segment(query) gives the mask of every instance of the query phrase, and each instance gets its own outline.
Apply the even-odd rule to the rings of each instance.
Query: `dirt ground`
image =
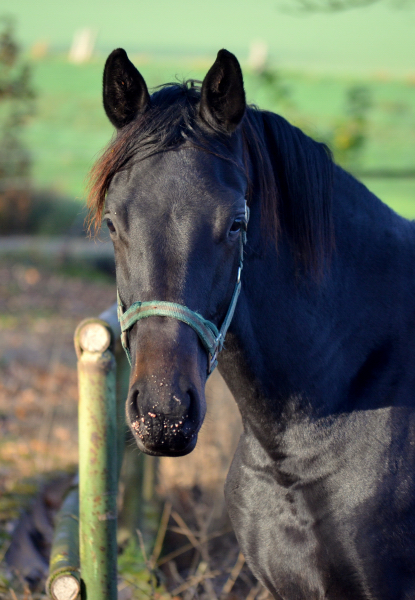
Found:
[[[71,473],[77,470],[77,394],[76,361],[73,345],[73,334],[76,326],[84,318],[98,315],[115,301],[115,286],[111,277],[90,271],[85,278],[81,272],[51,263],[47,266],[27,256],[19,259],[2,258],[0,266],[0,563],[4,563],[4,558],[22,518],[36,512],[37,502],[47,506],[46,517],[50,520]],[[177,459],[161,459],[157,469],[158,505],[168,507],[170,516],[166,533],[164,554],[172,555],[159,559],[164,592],[138,591],[123,581],[119,587],[119,598],[174,598],[210,600],[267,598],[267,593],[255,581],[244,563],[227,517],[223,497],[223,484],[241,429],[240,419],[235,403],[217,374],[212,377],[207,389],[208,415],[201,432],[197,448],[190,456]],[[31,592],[23,581],[19,598],[43,597],[41,590]],[[15,600],[16,594],[4,582],[0,586],[0,597]]]
[[[55,489],[59,488],[58,482],[68,474],[75,472],[78,459],[76,362],[73,347],[73,332],[79,321],[86,317],[98,314],[115,300],[114,286],[110,279],[97,273],[96,280],[79,277],[68,277],[66,267],[62,268],[54,261],[48,260],[46,266],[29,254],[18,260],[0,256],[0,506],[0,565],[4,566],[4,559],[20,520],[25,518],[25,510],[32,511],[38,496],[51,481],[56,482]],[[40,571],[43,563],[34,557],[33,571]],[[60,500],[59,495],[52,502],[56,508]],[[46,519],[51,515],[44,513]]]
[[[3,493],[13,486],[18,472],[20,478],[69,467],[77,463],[77,395],[76,362],[73,346],[73,335],[76,325],[84,318],[98,314],[115,301],[114,285],[109,281],[102,280],[97,282],[61,275],[53,270],[7,260],[2,262],[0,269],[0,412],[2,437],[0,448],[0,489]]]

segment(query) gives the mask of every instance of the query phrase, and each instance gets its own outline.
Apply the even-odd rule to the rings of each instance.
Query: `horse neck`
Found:
[[[320,281],[310,276],[296,274],[296,267],[288,241],[282,236],[278,253],[248,251],[243,273],[243,288],[220,366],[221,370],[239,405],[243,418],[252,419],[255,413],[264,428],[269,422],[284,421],[283,416],[305,414],[309,417],[327,415],[359,408],[373,408],[384,400],[377,396],[376,385],[364,395],[361,389],[353,390],[359,379],[368,386],[379,365],[390,368],[410,338],[415,341],[415,229],[413,224],[399,217],[369,192],[366,188],[340,169],[336,168],[333,210],[335,233],[335,250],[325,276]],[[407,359],[415,371],[415,345],[407,343]],[[252,225],[258,227],[259,218],[255,205],[252,211]]]

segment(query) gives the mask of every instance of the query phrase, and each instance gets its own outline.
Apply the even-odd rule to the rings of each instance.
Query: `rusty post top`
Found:
[[[103,353],[112,346],[113,340],[113,333],[108,323],[100,319],[86,319],[79,324],[75,332],[74,340],[76,352],[79,358],[83,351],[94,353]]]
[[[79,336],[79,342],[82,349],[91,352],[102,352],[109,348],[111,341],[111,336],[109,330],[102,323],[87,323],[81,328]]]
[[[72,574],[68,573],[64,573],[58,576],[52,581],[49,587],[49,593],[54,600],[75,600],[78,598],[80,591],[80,584],[77,577]]]

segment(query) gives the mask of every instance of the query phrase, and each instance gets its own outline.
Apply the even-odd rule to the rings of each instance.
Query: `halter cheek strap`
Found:
[[[137,321],[148,317],[155,316],[171,317],[181,321],[192,327],[199,337],[208,354],[208,375],[217,367],[217,355],[222,350],[226,334],[233,317],[241,287],[241,274],[243,266],[243,253],[246,242],[246,228],[249,218],[249,209],[246,205],[245,212],[245,229],[241,231],[240,240],[240,259],[236,283],[230,304],[220,330],[210,321],[205,319],[198,313],[182,305],[165,301],[135,302],[125,312],[117,290],[118,316],[122,332],[121,341],[131,367],[131,355],[129,350],[127,333]]]

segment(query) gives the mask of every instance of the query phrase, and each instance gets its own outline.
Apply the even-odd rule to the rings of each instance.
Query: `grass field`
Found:
[[[188,0],[141,2],[134,0],[118,0],[117,5],[99,0],[73,0],[69,3],[46,0],[3,0],[2,11],[15,15],[18,25],[19,37],[26,48],[39,41],[44,41],[54,49],[69,50],[75,31],[83,27],[92,27],[97,34],[97,48],[105,53],[121,45],[129,52],[140,52],[159,57],[184,56],[214,56],[221,47],[236,53],[240,60],[246,59],[252,42],[260,41],[266,44],[271,57],[283,66],[326,72],[369,72],[414,73],[414,48],[415,6],[412,0],[383,0],[355,10],[304,13],[294,9],[301,4],[295,0],[247,0],[242,3],[238,0],[211,0],[207,3]],[[345,5],[353,3],[338,2]]]
[[[34,84],[38,94],[36,115],[32,118],[25,135],[32,155],[34,184],[37,189],[49,189],[59,194],[82,202],[86,175],[94,160],[112,135],[112,128],[103,112],[101,98],[101,82],[104,58],[98,59],[82,65],[72,65],[60,56],[54,56],[33,63]],[[296,72],[280,72],[279,79],[288,91],[288,97],[279,100],[274,88],[267,85],[248,69],[244,69],[248,100],[261,107],[277,111],[318,138],[325,139],[345,116],[345,94],[352,85],[366,85],[373,105],[368,114],[368,139],[359,161],[359,170],[378,168],[401,169],[415,169],[415,81],[408,78],[390,79],[378,76],[367,79],[338,76],[308,75]],[[160,62],[138,57],[133,58],[149,85],[154,86],[164,82],[188,78],[202,79],[210,65],[205,59]],[[415,219],[415,179],[369,179],[363,180],[377,195],[406,217]]]

